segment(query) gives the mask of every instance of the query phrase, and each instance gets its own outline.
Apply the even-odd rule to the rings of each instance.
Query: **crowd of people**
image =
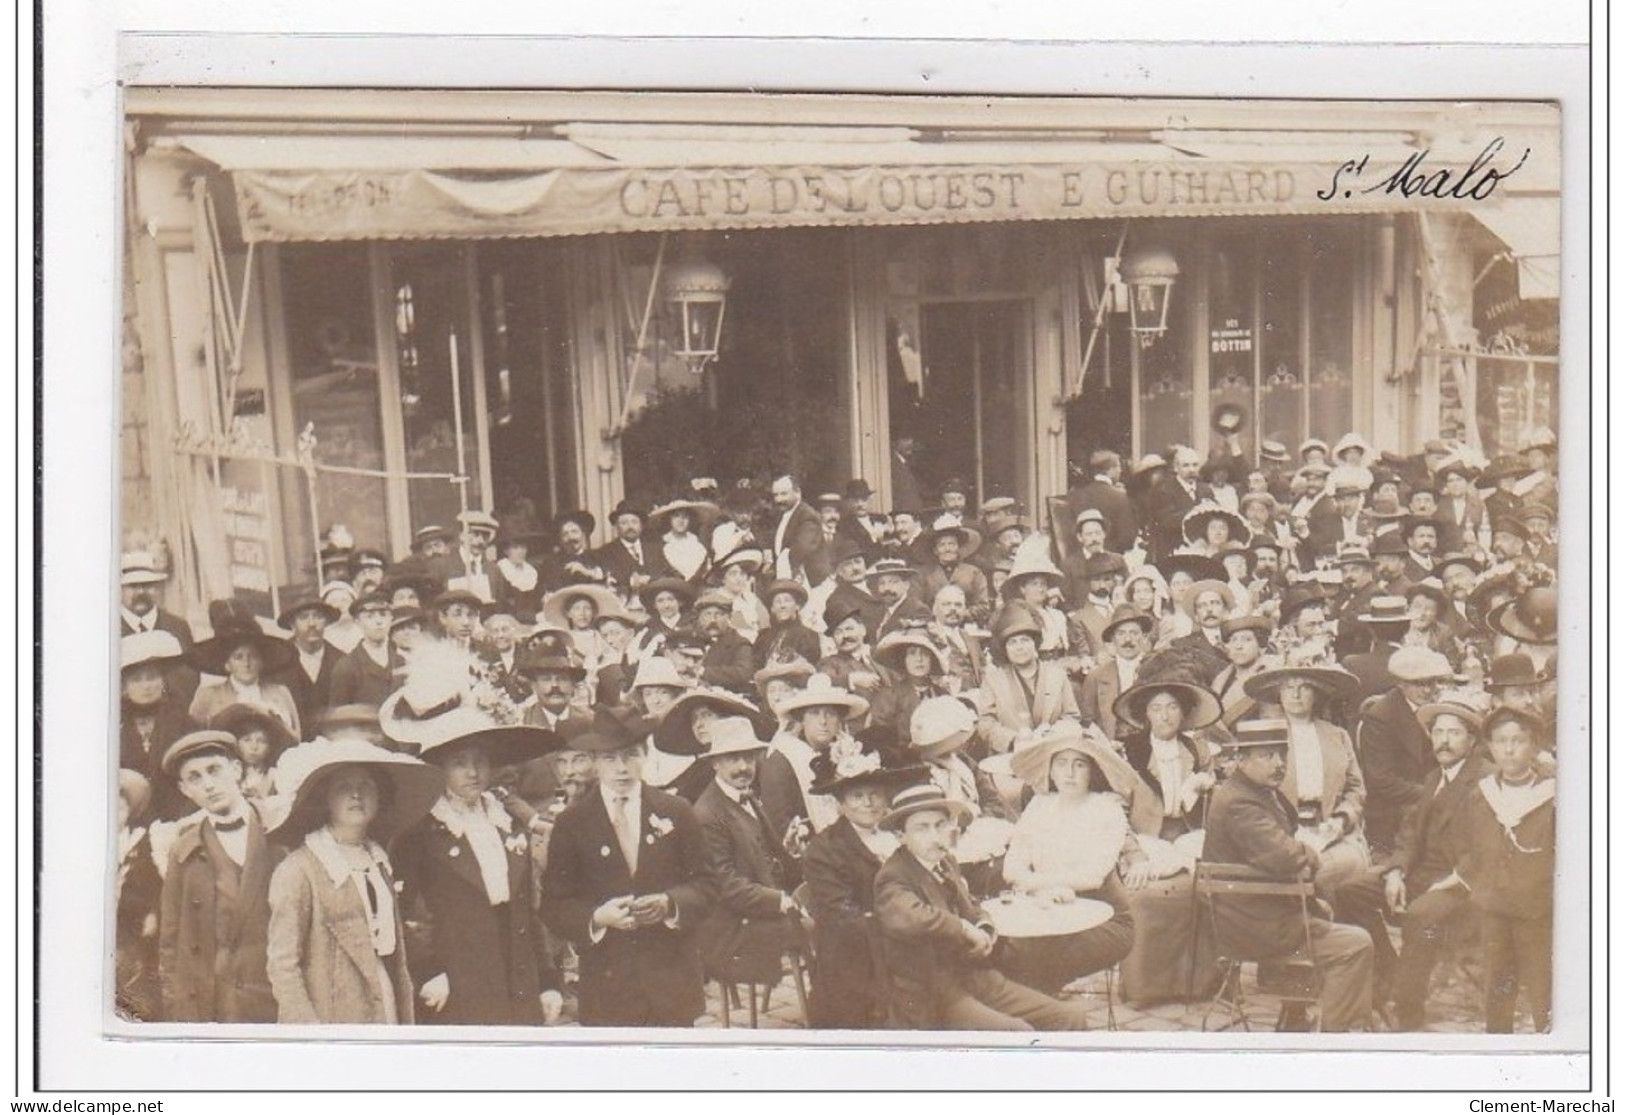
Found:
[[[876,508],[868,483],[808,496],[793,475],[725,488],[700,477],[659,507],[616,506],[601,546],[592,514],[571,512],[544,526],[527,505],[420,529],[399,561],[329,529],[316,588],[269,619],[236,598],[211,603],[207,639],[161,607],[169,571],[151,553],[126,553],[123,563],[115,1005],[128,1019],[197,1022],[690,1026],[706,1012],[706,981],[759,988],[805,972],[809,1028],[1085,1029],[1080,980],[1111,970],[1128,1000],[1235,998],[1232,939],[1251,941],[1258,984],[1307,962],[1314,993],[1282,1010],[1282,1028],[1415,1031],[1429,1024],[1430,978],[1445,957],[1479,974],[1486,1031],[1512,1032],[1520,1003],[1537,1031],[1551,1021],[1557,624],[1555,438],[1536,431],[1517,453],[1489,460],[1438,441],[1413,458],[1375,452],[1360,435],[1244,454],[1232,435],[1207,458],[1182,445],[1133,463],[1096,451],[1077,485],[1038,520],[1009,497],[972,506],[965,484],[942,483],[931,507]],[[1312,883],[1312,897],[1232,896],[1203,909],[1190,882],[1200,862],[1247,869],[1259,879]]]

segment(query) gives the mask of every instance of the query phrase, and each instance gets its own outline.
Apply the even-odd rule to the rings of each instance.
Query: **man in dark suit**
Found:
[[[696,801],[694,811],[703,832],[716,897],[699,938],[708,970],[727,980],[777,985],[781,977],[784,952],[802,943],[801,909],[790,893],[800,882],[800,866],[769,826],[755,787],[758,763],[769,745],[757,737],[748,718],[729,717],[712,722],[706,759],[712,768],[713,780]]]
[[[701,669],[701,682],[753,697],[754,657],[752,645],[730,624],[733,602],[723,591],[712,589],[700,595],[695,606],[695,627],[706,643]]]
[[[162,587],[169,576],[149,553],[125,553],[121,560],[121,636],[157,630],[172,634],[181,645],[183,656],[190,654],[194,641],[190,625],[182,618],[164,610],[158,605]],[[199,683],[199,674],[181,658],[165,666],[164,674],[167,690],[179,698],[183,708],[189,705]]]
[[[591,555],[622,597],[631,597],[653,580],[668,573],[658,547],[645,547],[642,537],[644,517],[642,509],[623,499],[611,512],[610,524],[615,536]]]
[[[858,611],[864,623],[868,641],[873,642],[887,611],[887,603],[869,590],[868,563],[860,546],[850,538],[836,537],[828,551],[833,575],[833,587],[824,599],[825,634],[834,631],[827,616],[832,612],[848,613]]]
[[[1319,854],[1296,839],[1297,814],[1279,790],[1287,772],[1288,726],[1284,720],[1246,720],[1238,723],[1231,749],[1235,759],[1234,772],[1214,790],[1208,816],[1202,858],[1216,863],[1247,866],[1269,878],[1287,881],[1310,880],[1319,866]],[[1366,930],[1310,916],[1308,942],[1303,941],[1301,900],[1286,896],[1247,896],[1215,901],[1214,916],[1222,940],[1249,940],[1261,953],[1285,956],[1306,945],[1321,973],[1321,1029],[1325,1032],[1341,1032],[1369,1027],[1372,1002],[1372,941]]]
[[[327,626],[339,618],[337,610],[321,599],[307,598],[295,602],[278,617],[278,626],[292,632],[291,644],[296,652],[295,660],[284,670],[272,675],[271,680],[286,686],[292,695],[301,725],[313,725],[322,711],[332,705],[331,693],[335,671],[343,654],[324,638]]]
[[[842,500],[842,510],[836,529],[837,536],[849,538],[858,544],[870,561],[878,560],[885,552],[884,543],[890,532],[890,521],[886,516],[871,514],[871,502],[874,492],[863,478],[847,481]]]
[[[1337,623],[1337,634],[1334,646],[1339,659],[1364,650],[1369,643],[1370,635],[1358,618],[1368,613],[1373,600],[1383,592],[1375,577],[1375,563],[1367,547],[1361,544],[1348,544],[1339,549],[1336,561],[1343,574],[1343,583],[1339,601],[1333,609],[1331,618]]]
[[[1112,553],[1124,553],[1134,546],[1138,532],[1138,524],[1133,507],[1122,485],[1122,463],[1120,455],[1111,450],[1101,449],[1093,452],[1089,458],[1090,481],[1068,492],[1067,500],[1072,524],[1076,524],[1078,517],[1083,511],[1093,509],[1101,513],[1105,530],[1105,548]]]
[[[542,904],[543,917],[550,928],[573,942],[579,956],[579,1020],[585,1026],[691,1026],[704,1010],[703,974],[694,937],[710,906],[712,887],[703,833],[691,806],[680,798],[643,785],[644,742],[623,732],[611,732],[607,718],[601,718],[593,731],[575,738],[574,749],[592,754],[599,785],[560,813],[550,838]]]
[[[1216,677],[1230,662],[1225,648],[1222,627],[1234,606],[1234,597],[1227,585],[1214,579],[1195,582],[1190,591],[1190,600],[1196,627],[1191,633],[1173,640],[1169,647],[1189,654],[1192,666],[1203,685],[1211,685]]]
[[[820,584],[830,573],[822,524],[817,512],[803,502],[799,484],[794,476],[784,475],[773,481],[771,492],[776,514],[771,540],[775,561],[775,577],[800,580],[810,588]]]
[[[1201,457],[1192,447],[1180,446],[1174,451],[1172,475],[1154,490],[1151,517],[1151,537],[1154,554],[1159,561],[1184,544],[1183,521],[1186,514],[1199,503],[1212,498],[1211,488],[1198,480],[1201,467]]]
[[[893,1024],[919,1029],[1009,1030],[1087,1030],[1086,1009],[1079,1003],[1061,1001],[1004,977],[990,962],[998,934],[986,912],[974,903],[951,853],[955,831],[969,816],[969,806],[948,798],[935,784],[924,784],[898,792],[881,826],[898,834],[902,844],[882,866],[875,880],[875,914],[881,931]]]
[[[1412,517],[1403,528],[1408,551],[1402,574],[1411,586],[1435,575],[1436,557],[1439,551],[1439,526],[1432,518]]]
[[[1365,822],[1366,836],[1375,851],[1392,850],[1405,814],[1421,800],[1423,780],[1434,767],[1430,738],[1418,718],[1417,710],[1433,701],[1440,686],[1454,675],[1444,654],[1418,647],[1402,647],[1389,656],[1388,673],[1396,682],[1395,687],[1366,706],[1357,725],[1355,740],[1356,752],[1367,787]]]
[[[354,613],[362,632],[362,639],[351,652],[341,658],[334,667],[329,695],[330,706],[337,706],[360,703],[378,707],[397,686],[396,672],[404,661],[392,647],[389,638],[392,614],[389,598],[379,591],[359,599],[354,606]]]

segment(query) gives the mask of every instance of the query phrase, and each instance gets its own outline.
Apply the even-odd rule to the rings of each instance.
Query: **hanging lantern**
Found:
[[[679,328],[679,341],[674,352],[686,362],[691,372],[697,375],[718,355],[721,332],[730,280],[722,270],[696,252],[667,270],[661,281],[662,298],[671,308],[674,320]]]
[[[1162,247],[1139,248],[1122,260],[1119,270],[1129,289],[1129,304],[1131,319],[1131,330],[1145,342],[1161,337],[1166,331],[1168,310],[1172,287],[1179,273],[1179,266],[1171,252]]]

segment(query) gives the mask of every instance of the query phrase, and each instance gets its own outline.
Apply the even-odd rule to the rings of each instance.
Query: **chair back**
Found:
[[[1266,936],[1245,932],[1229,920],[1218,916],[1219,906],[1271,899],[1297,899],[1303,932],[1301,948],[1306,947],[1310,938],[1310,904],[1316,895],[1313,880],[1284,880],[1270,876],[1248,865],[1197,860],[1194,873],[1194,893],[1213,935],[1217,953],[1222,957],[1244,961],[1270,960],[1292,954],[1292,949],[1283,950]]]

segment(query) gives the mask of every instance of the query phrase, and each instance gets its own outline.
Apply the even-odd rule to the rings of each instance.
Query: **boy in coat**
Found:
[[[278,1012],[267,976],[268,895],[271,872],[283,856],[280,848],[267,842],[265,825],[240,788],[243,770],[232,735],[219,731],[197,731],[180,738],[164,753],[162,769],[201,812],[182,821],[170,850],[160,900],[159,929],[159,978],[165,1022],[276,1022]]]
[[[709,908],[712,888],[703,834],[691,806],[682,799],[641,784],[645,742],[626,733],[606,734],[608,720],[599,720],[594,731],[576,738],[574,748],[593,754],[598,785],[558,816],[550,842],[541,911],[550,929],[570,939],[579,954],[578,1017],[584,1026],[690,1026],[704,1011],[703,973],[694,934]]]

